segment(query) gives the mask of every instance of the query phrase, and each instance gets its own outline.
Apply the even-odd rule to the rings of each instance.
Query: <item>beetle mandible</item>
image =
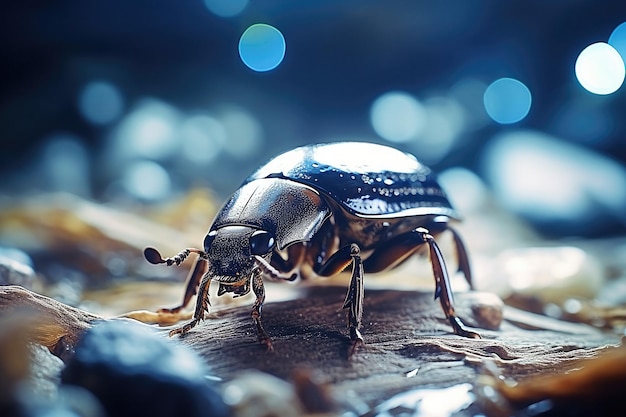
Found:
[[[364,274],[394,268],[427,244],[435,280],[435,297],[440,299],[441,306],[455,333],[469,338],[480,338],[478,334],[466,328],[454,309],[449,278],[443,256],[433,237],[447,230],[451,232],[455,243],[459,269],[472,287],[468,256],[460,236],[447,222],[459,218],[430,169],[411,155],[387,146],[361,142],[340,142],[299,147],[275,157],[247,178],[242,185],[225,203],[217,214],[204,240],[204,249],[187,248],[172,258],[163,259],[156,249],[146,248],[144,255],[153,264],[178,265],[192,253],[199,255],[189,277],[182,304],[166,311],[176,313],[187,305],[194,294],[198,293],[193,320],[171,331],[169,336],[187,333],[202,320],[209,307],[209,287],[212,280],[219,283],[218,296],[228,292],[238,296],[248,294],[251,288],[256,297],[251,314],[260,343],[272,350],[272,341],[262,325],[261,312],[265,297],[263,278],[288,281],[315,276],[330,277],[352,266],[352,275],[343,307],[347,311],[348,327],[352,350],[363,341],[360,331],[363,310]]]

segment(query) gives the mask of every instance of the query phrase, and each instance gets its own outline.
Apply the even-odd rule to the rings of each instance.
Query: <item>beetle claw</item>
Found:
[[[467,329],[459,317],[455,316],[450,316],[449,320],[456,334],[467,338],[478,339],[482,338],[479,333],[472,331]]]
[[[196,326],[199,321],[199,319],[193,319],[188,323],[181,327],[174,329],[169,332],[169,337],[171,337],[177,334],[179,334],[182,336],[189,332],[190,330]]]
[[[259,343],[265,346],[268,353],[269,352],[273,352],[274,350],[273,344],[271,338],[270,338],[265,335],[266,337],[263,337],[259,335]]]
[[[436,285],[434,296],[434,300],[436,300],[440,297],[442,289],[440,285]]]
[[[350,359],[355,352],[362,346],[364,345],[364,340],[359,330],[354,328],[350,328],[350,339],[351,337],[350,345],[348,349],[348,359]]]

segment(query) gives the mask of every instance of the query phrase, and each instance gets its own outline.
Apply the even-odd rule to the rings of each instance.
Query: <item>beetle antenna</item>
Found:
[[[144,251],[144,256],[146,260],[152,264],[162,264],[164,263],[170,266],[174,264],[179,265],[192,253],[197,253],[201,258],[206,258],[206,253],[201,250],[193,248],[188,248],[183,250],[178,254],[174,257],[164,259],[156,248],[148,247]]]

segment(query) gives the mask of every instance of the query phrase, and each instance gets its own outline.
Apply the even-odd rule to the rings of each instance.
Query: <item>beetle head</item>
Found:
[[[247,226],[229,225],[209,231],[204,240],[204,249],[209,266],[209,274],[219,281],[224,282],[236,282],[249,277],[257,266],[256,255],[269,261],[276,242],[274,237],[270,232]]]
[[[269,263],[277,241],[271,232],[254,227],[231,224],[211,230],[204,238],[204,250],[189,248],[185,249],[174,257],[164,259],[157,249],[149,247],[144,250],[144,257],[152,264],[180,265],[191,253],[195,253],[208,264],[208,274],[215,280],[224,284],[230,283],[233,288],[240,286],[249,287],[245,285],[250,279],[255,271],[272,275],[278,274]],[[226,290],[244,294],[243,290]]]

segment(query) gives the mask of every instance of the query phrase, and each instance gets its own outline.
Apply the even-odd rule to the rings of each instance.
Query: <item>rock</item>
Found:
[[[304,413],[298,402],[294,389],[288,382],[266,373],[250,370],[238,374],[224,386],[224,399],[227,404],[232,407],[237,417],[269,417],[273,416],[296,417]]]
[[[43,399],[52,400],[56,397],[62,369],[64,365],[61,359],[55,356],[44,346],[35,344],[29,344],[31,369],[28,381],[28,389],[31,394]]]
[[[223,399],[231,407],[237,417],[266,417],[279,416],[284,417],[310,415],[324,415],[330,417],[338,408],[329,386],[319,381],[312,371],[306,368],[295,368],[290,383],[267,373],[256,370],[248,370],[239,372],[223,386]]]
[[[108,283],[114,276],[135,276],[140,277],[171,276],[175,270],[150,268],[141,255],[144,248],[149,245],[157,245],[165,253],[176,253],[182,248],[186,247],[193,240],[176,230],[154,223],[144,216],[96,203],[73,195],[62,193],[52,193],[15,201],[13,205],[0,208],[0,244],[17,248],[31,254],[39,272],[46,273],[49,266],[60,265],[66,270],[74,270],[90,279],[89,285]],[[201,231],[207,226],[203,225]]]
[[[472,314],[464,315],[466,323],[472,326],[492,330],[498,330],[503,318],[503,313],[504,303],[496,294],[483,292],[468,292],[462,294],[460,306],[468,306]]]
[[[100,400],[108,415],[120,417],[129,416],[169,417],[173,415],[183,415],[187,417],[204,416],[227,416],[229,413],[219,394],[209,385],[206,378],[208,371],[202,360],[189,349],[159,335],[147,326],[124,320],[118,320],[101,323],[88,330],[76,348],[76,353],[63,372],[62,383],[77,385],[88,389]]]
[[[0,415],[18,417],[41,417],[55,415],[71,415],[85,417],[104,417],[101,407],[93,396],[84,390],[74,387],[59,387],[61,371],[64,363],[45,347],[28,341],[33,339],[32,323],[35,319],[33,315],[22,312],[2,317],[0,324]]]
[[[92,322],[103,319],[101,317],[72,307],[52,299],[28,290],[20,286],[10,285],[0,287],[0,313],[4,317],[10,317],[15,321],[17,315],[21,314],[29,316],[21,326],[27,331],[30,341],[45,346],[56,356],[66,362],[73,354],[75,345],[85,330],[90,327]]]

